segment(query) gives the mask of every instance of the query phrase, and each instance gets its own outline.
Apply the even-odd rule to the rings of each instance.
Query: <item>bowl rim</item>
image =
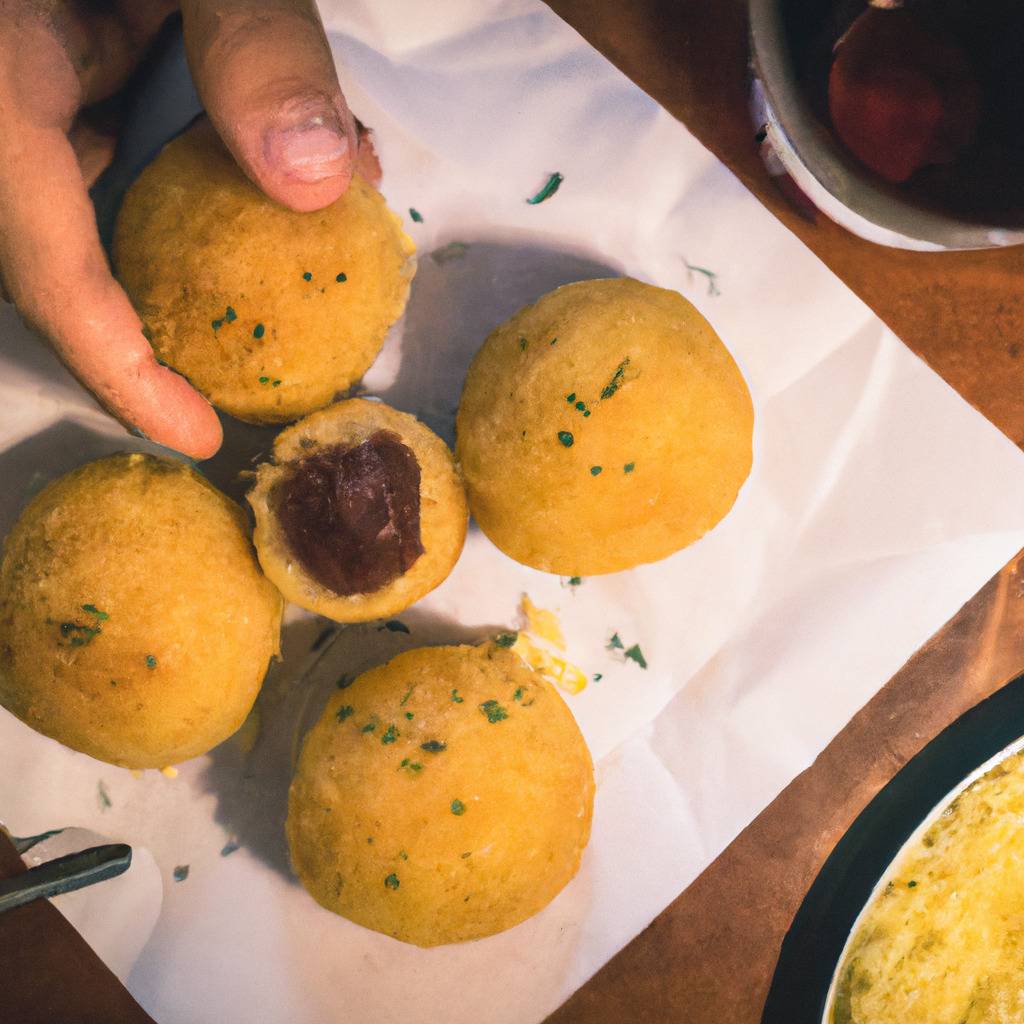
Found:
[[[790,48],[787,42],[782,17],[783,0],[748,0],[749,33],[752,68],[763,88],[767,105],[791,153],[780,152],[780,158],[800,185],[800,173],[792,164],[795,160],[818,187],[844,207],[872,225],[916,243],[913,248],[968,250],[1024,243],[1024,228],[1010,228],[997,224],[961,220],[949,214],[907,203],[896,188],[879,180],[834,142],[830,131],[818,120],[797,82]]]
[[[1024,674],[1019,675],[961,715],[914,755],[860,812],[829,854],[806,894],[782,943],[761,1018],[762,1024],[828,1024],[836,978],[855,927],[896,860],[920,832],[973,780],[1024,746]]]

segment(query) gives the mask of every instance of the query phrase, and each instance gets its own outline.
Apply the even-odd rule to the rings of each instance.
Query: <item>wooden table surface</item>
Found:
[[[781,941],[805,893],[832,848],[863,807],[912,755],[958,716],[1024,668],[1024,575],[1018,575],[1019,555],[933,638],[832,742],[809,770],[795,780],[658,919],[549,1019],[553,1022],[686,1022],[690,1024],[754,1024],[759,1021]],[[792,211],[762,168],[747,113],[745,4],[739,0],[548,0],[552,7],[685,125],[739,177],[745,185],[952,386],[1018,444],[1024,443],[1024,248],[961,254],[918,254],[885,249],[857,239],[823,217],[812,225]]]
[[[759,1019],[781,940],[807,888],[838,838],[879,788],[937,732],[1024,667],[1024,581],[1015,559],[947,624],[852,721],[804,774],[794,781],[677,900],[550,1019],[554,1022],[687,1022],[691,1024],[753,1024]],[[791,210],[762,169],[746,113],[746,24],[742,0],[550,0],[550,5],[698,136],[784,224],[807,244],[952,386],[1020,445],[1024,437],[1024,249],[983,253],[925,255],[886,250],[856,239],[825,219],[809,224]],[[41,903],[7,914],[0,930],[0,958],[6,973],[0,988],[0,1019],[19,996],[34,993],[36,1013],[18,1024],[59,1020],[131,1024],[147,1020],[53,908]],[[0,842],[0,877],[19,869],[16,856]]]

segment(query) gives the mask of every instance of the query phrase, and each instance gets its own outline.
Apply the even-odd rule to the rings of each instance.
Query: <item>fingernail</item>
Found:
[[[334,116],[315,115],[296,125],[272,128],[265,138],[266,156],[268,163],[288,175],[301,181],[316,182],[341,174],[347,169],[349,161],[349,141]]]

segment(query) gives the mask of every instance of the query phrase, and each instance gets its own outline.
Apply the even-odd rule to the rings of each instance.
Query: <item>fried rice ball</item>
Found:
[[[518,313],[488,336],[468,372],[458,414],[456,455],[465,478],[471,511],[485,534],[507,555],[535,569],[571,576],[610,573],[664,558],[698,539],[728,513],[752,467],[753,408],[747,386],[731,355],[699,312],[679,294],[625,278],[580,282],[560,287]]]
[[[445,581],[462,552],[469,517],[465,493],[450,450],[438,436],[412,416],[374,400],[350,399],[308,416],[277,436],[271,462],[258,466],[256,484],[248,496],[256,521],[254,540],[263,569],[290,602],[341,622],[358,622],[397,614]]]
[[[378,192],[358,175],[342,198],[323,210],[301,213],[288,210],[264,196],[242,173],[205,118],[167,145],[127,192],[117,223],[113,249],[118,275],[140,314],[156,355],[191,381],[216,406],[247,422],[284,423],[325,405],[365,374],[382,346],[387,331],[403,312],[415,267],[414,246]]]
[[[49,485],[26,507],[6,540],[0,572],[0,703],[26,724],[69,747],[107,762],[131,768],[162,767],[203,753],[234,733],[251,710],[271,658],[278,653],[282,599],[259,570],[241,510],[184,463],[142,454],[118,454],[86,464]]]
[[[575,720],[556,690],[508,650],[490,642],[484,645],[414,649],[358,677],[349,687],[334,694],[304,744],[290,794],[287,832],[293,866],[304,886],[322,906],[361,925],[423,947],[477,939],[508,929],[542,910],[575,875],[590,834],[594,792],[593,763]]]

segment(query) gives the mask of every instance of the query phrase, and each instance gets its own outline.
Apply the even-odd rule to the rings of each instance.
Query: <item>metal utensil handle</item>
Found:
[[[0,913],[38,899],[48,898],[88,886],[124,873],[131,864],[131,847],[125,844],[106,844],[63,856],[37,866],[20,875],[0,880]]]

